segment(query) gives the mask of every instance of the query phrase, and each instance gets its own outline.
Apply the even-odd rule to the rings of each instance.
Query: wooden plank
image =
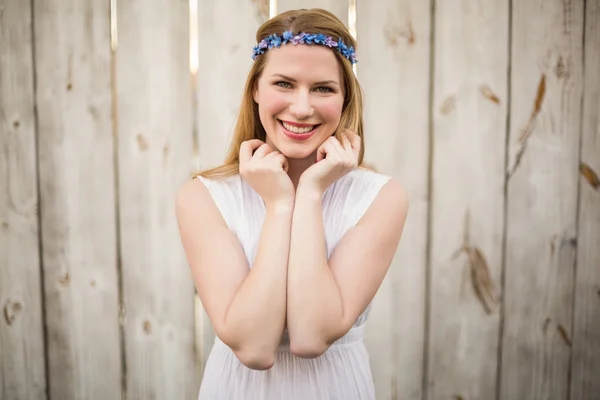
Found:
[[[199,148],[201,168],[214,167],[222,162],[233,133],[248,72],[252,62],[252,49],[256,42],[256,29],[269,18],[268,1],[244,0],[221,0],[217,2],[209,0],[200,0],[198,11],[198,40],[200,61],[205,54],[210,54],[211,62],[199,62],[197,83]],[[213,45],[218,41],[220,46]],[[233,8],[236,13],[230,13]],[[236,35],[230,35],[234,30]]]
[[[349,0],[278,0],[277,9],[277,13],[281,13],[287,11],[297,9],[303,9],[320,8],[329,11],[338,17],[344,24],[348,25],[348,16]]]
[[[512,2],[511,94],[507,200],[506,258],[500,399],[568,399],[571,351],[574,285],[577,230],[576,226],[582,83],[582,68],[583,0],[569,2],[551,0],[543,2]]]
[[[504,226],[505,140],[506,135],[507,91],[509,4],[508,0],[494,0],[483,3],[467,2],[459,8],[449,3],[436,3],[434,49],[435,69],[433,79],[433,147],[431,247],[431,304],[428,361],[427,399],[494,399],[496,391],[497,353],[499,333],[499,291],[501,284],[502,254],[502,238]]]
[[[390,270],[374,301],[367,327],[366,339],[378,399],[422,399],[422,373],[425,330],[425,287],[428,195],[428,160],[429,146],[428,127],[430,32],[430,1],[412,0],[387,0],[375,2],[358,2],[357,7],[357,73],[365,94],[365,160],[380,172],[396,178],[405,186],[410,198],[410,209],[402,239]]]
[[[269,0],[221,0],[217,2],[210,0],[200,0],[198,10],[198,49],[201,60],[203,54],[210,54],[212,62],[200,62],[198,67],[197,82],[197,125],[199,149],[199,168],[203,169],[216,166],[222,163],[233,133],[245,83],[252,61],[252,49],[256,42],[256,29],[269,18]],[[196,334],[198,346],[198,354],[203,368],[212,347],[215,336],[209,319],[198,298],[197,303]],[[222,45],[214,46],[217,41]],[[230,13],[233,8],[236,12]],[[237,34],[231,35],[234,30]]]
[[[584,91],[580,169],[581,175],[579,179],[579,215],[577,241],[577,259],[573,338],[571,387],[570,400],[593,400],[600,396],[600,315],[600,179],[600,104],[600,31],[600,0],[588,0],[586,4],[585,28],[584,69]]]
[[[41,206],[41,223],[45,288],[49,378],[49,397],[53,399],[118,398],[121,394],[121,356],[119,343],[115,195],[113,160],[113,136],[111,126],[111,98],[109,10],[109,2],[82,2],[74,0],[33,1],[34,7],[40,184]]]
[[[174,194],[192,171],[192,146],[193,142],[192,115],[192,84],[189,62],[189,5],[187,1],[147,0],[118,0],[118,38],[116,71],[117,87],[119,190],[120,225],[123,283],[126,312],[125,343],[127,362],[127,399],[197,399],[199,383],[194,352],[194,304],[192,279],[180,241],[174,211]]]
[[[46,399],[46,392],[44,343],[39,246],[37,172],[34,103],[31,2],[0,1],[0,313],[0,394],[0,398],[8,400],[25,399]]]

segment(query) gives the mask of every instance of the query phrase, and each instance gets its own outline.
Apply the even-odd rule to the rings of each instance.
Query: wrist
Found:
[[[293,197],[289,199],[285,199],[269,202],[265,202],[265,207],[268,213],[285,214],[292,213],[294,208],[294,203],[295,199]]]
[[[321,201],[324,194],[324,190],[315,185],[299,183],[296,192],[296,199],[304,199],[314,201]]]

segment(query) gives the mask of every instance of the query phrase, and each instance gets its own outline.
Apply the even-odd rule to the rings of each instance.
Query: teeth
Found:
[[[296,127],[286,123],[282,121],[282,124],[286,130],[296,133],[302,134],[303,133],[307,133],[313,130],[315,126],[305,127]]]

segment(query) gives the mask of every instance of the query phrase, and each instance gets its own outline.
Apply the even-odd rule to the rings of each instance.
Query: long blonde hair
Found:
[[[240,109],[231,144],[223,164],[217,167],[202,171],[196,174],[207,178],[225,178],[239,173],[239,152],[241,144],[245,141],[255,139],[266,141],[266,133],[259,119],[258,105],[253,98],[253,93],[259,79],[265,67],[269,51],[264,54],[258,56],[251,67],[245,86]],[[322,9],[286,11],[267,21],[256,32],[256,43],[272,34],[282,35],[284,31],[290,30],[295,34],[300,32],[313,33],[321,33],[336,40],[340,37],[346,45],[356,47],[356,42],[342,22],[334,14]],[[341,67],[344,84],[344,101],[341,118],[335,136],[339,139],[345,129],[349,129],[358,135],[361,139],[361,149],[358,162],[362,164],[364,153],[363,120],[362,112],[363,108],[362,91],[352,68],[351,62],[336,51],[332,49]]]

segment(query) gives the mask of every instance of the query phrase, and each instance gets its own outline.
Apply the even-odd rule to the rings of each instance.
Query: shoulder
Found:
[[[229,192],[235,191],[239,184],[239,175],[220,179],[204,178],[199,176],[192,179],[188,180],[180,186],[176,194],[175,202],[177,211],[199,210],[200,213],[205,206],[218,203],[219,199]]]
[[[222,219],[231,230],[237,232],[237,226],[236,222],[239,218],[240,214],[243,188],[241,177],[237,174],[232,176],[223,178],[207,178],[199,176],[184,183],[180,188],[176,196],[176,210],[178,219],[182,219],[195,218],[196,221],[216,221]]]
[[[387,175],[383,174],[367,169],[359,167],[349,173],[340,180],[339,184],[345,197],[346,209],[351,225],[353,225],[373,214],[377,215],[381,214],[384,218],[392,218],[400,220],[404,219],[408,210],[408,198],[407,193],[403,185],[397,180]]]

